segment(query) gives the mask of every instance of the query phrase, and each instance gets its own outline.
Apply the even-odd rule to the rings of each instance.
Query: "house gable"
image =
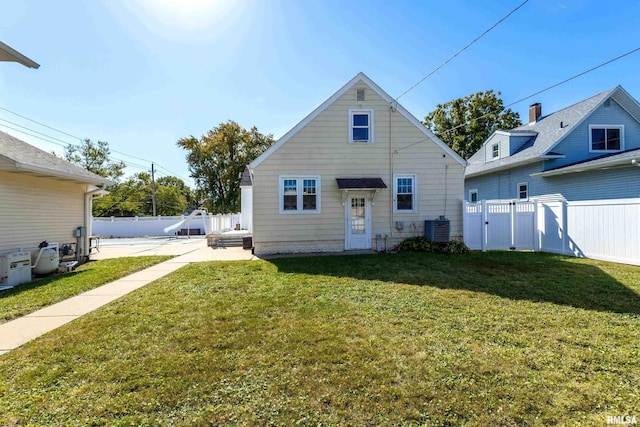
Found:
[[[424,137],[420,142],[425,141],[429,141],[434,143],[447,154],[453,158],[462,166],[466,166],[466,161],[437,137],[416,118],[378,86],[362,72],[360,72],[329,98],[283,136],[279,140],[252,162],[248,165],[250,169],[254,169],[270,156],[317,117],[349,91],[353,92],[353,110],[361,109],[366,111],[366,94],[365,101],[358,101],[358,89],[368,89],[389,105],[389,108],[395,109],[404,117],[423,133]]]
[[[376,239],[386,239],[384,244],[390,247],[402,239],[422,232],[425,220],[445,216],[451,220],[452,236],[459,236],[462,230],[461,205],[465,162],[436,137],[363,74],[359,74],[284,136],[271,148],[248,166],[253,174],[252,200],[253,238],[255,253],[338,251],[353,249],[371,248]],[[363,232],[359,238],[353,227],[357,223]],[[361,222],[353,222],[358,211],[360,216]]]
[[[583,161],[599,158],[609,153],[590,150],[590,132],[593,127],[616,127],[621,126],[622,137],[620,152],[627,151],[640,148],[640,123],[615,101],[612,97],[608,102],[603,102],[595,109],[559,143],[550,148],[551,151],[565,154],[564,158],[545,161],[545,170],[549,170]]]

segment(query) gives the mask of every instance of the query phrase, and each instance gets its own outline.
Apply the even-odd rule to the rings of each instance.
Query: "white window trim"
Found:
[[[320,175],[288,175],[279,175],[278,182],[279,190],[278,203],[279,213],[287,215],[292,214],[292,215],[303,214],[317,214],[321,213],[321,179]],[[284,194],[284,181],[287,179],[293,179],[297,180],[296,190],[297,190],[297,202],[298,210],[284,210],[283,206]],[[303,185],[305,179],[316,179],[316,210],[303,210]]]
[[[516,195],[517,200],[528,200],[529,198],[529,193],[528,182],[520,182],[522,183],[518,183],[516,187]],[[522,186],[522,185],[526,186],[526,198],[521,198],[520,195],[520,186]]]
[[[417,174],[394,174],[393,179],[393,213],[396,214],[413,214],[418,212],[417,205],[418,207]],[[412,178],[413,200],[412,198],[413,205],[411,210],[398,210],[397,207],[398,185],[398,178]]]
[[[606,125],[592,124],[589,127],[589,153],[608,153],[621,152],[625,150],[625,144],[624,125],[614,125],[610,124]],[[592,147],[592,130],[595,129],[620,129],[620,150],[594,150]]]
[[[477,187],[476,189],[472,189],[468,191],[468,201],[472,203],[474,203],[472,200],[472,194],[475,193],[476,195],[476,201],[480,201],[479,200],[478,198],[479,194]]]
[[[499,143],[493,143],[491,147],[491,160],[495,160],[500,158],[500,147]],[[494,150],[494,148],[497,148],[497,150]],[[496,155],[493,154],[495,153]]]
[[[374,121],[374,109],[348,109],[348,137],[349,143],[359,143],[366,144],[375,142]],[[353,140],[353,135],[352,131],[353,127],[353,118],[354,114],[369,114],[369,140],[367,141]]]

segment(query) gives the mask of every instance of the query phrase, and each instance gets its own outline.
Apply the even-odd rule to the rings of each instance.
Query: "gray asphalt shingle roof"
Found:
[[[528,141],[511,156],[488,162],[485,162],[484,146],[468,160],[469,164],[464,175],[468,176],[485,173],[495,169],[503,169],[515,164],[522,164],[540,160],[540,157],[546,154],[550,154],[550,150],[576,127],[589,114],[599,105],[621,88],[617,87],[605,91],[565,108],[540,118],[536,123],[523,125],[508,131],[512,133],[529,132],[536,132],[537,136]]]
[[[0,157],[10,164],[12,171],[22,171],[38,175],[97,185],[108,185],[113,183],[110,180],[81,168],[29,144],[4,132],[0,132]]]

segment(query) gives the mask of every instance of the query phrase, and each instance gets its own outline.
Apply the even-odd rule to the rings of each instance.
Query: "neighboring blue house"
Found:
[[[470,201],[497,199],[525,199],[547,195],[561,196],[570,201],[583,200],[629,198],[640,198],[640,169],[634,166],[640,166],[640,104],[621,87],[617,86],[571,106],[543,117],[541,104],[531,104],[529,112],[529,123],[511,130],[494,132],[485,142],[482,148],[471,157],[465,173],[465,200]]]

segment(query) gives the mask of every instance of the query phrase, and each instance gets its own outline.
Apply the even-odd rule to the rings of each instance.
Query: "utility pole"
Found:
[[[152,191],[152,202],[153,216],[156,216],[156,198],[155,185],[155,181],[154,172],[155,174],[154,164],[152,163],[151,167],[151,171]]]

